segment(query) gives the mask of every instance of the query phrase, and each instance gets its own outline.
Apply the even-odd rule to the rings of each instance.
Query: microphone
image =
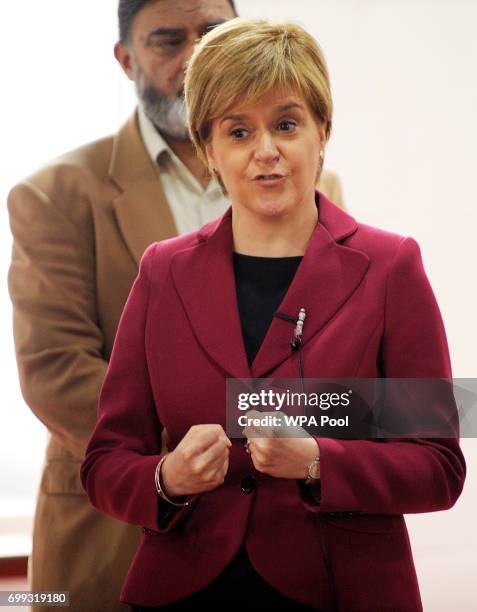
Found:
[[[295,351],[301,346],[304,323],[306,316],[306,312],[304,308],[301,308],[298,315],[298,318],[294,318],[278,311],[274,312],[274,316],[290,322],[295,323],[295,326],[292,339],[290,340],[290,344],[292,351]]]
[[[305,308],[301,308],[299,312],[298,318],[296,322],[296,326],[294,330],[294,336],[290,343],[293,352],[299,348],[300,344],[301,346],[304,323],[306,316]]]
[[[304,371],[302,355],[301,347],[302,343],[302,338],[304,323],[306,316],[306,312],[304,308],[300,308],[297,320],[296,319],[284,313],[276,311],[273,316],[295,324],[292,340],[291,338],[290,343],[291,349],[293,353],[298,350],[297,357],[299,374],[302,392],[305,393],[304,375]]]

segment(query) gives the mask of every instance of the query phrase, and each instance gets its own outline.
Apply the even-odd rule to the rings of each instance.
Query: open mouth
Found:
[[[257,175],[254,180],[264,183],[274,183],[278,182],[284,178],[284,176],[279,174],[270,174],[266,175]]]

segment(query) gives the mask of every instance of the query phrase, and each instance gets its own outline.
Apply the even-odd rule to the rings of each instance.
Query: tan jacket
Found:
[[[12,189],[8,202],[14,244],[9,279],[9,287],[14,309],[14,334],[21,387],[26,402],[51,433],[38,499],[34,528],[31,566],[31,589],[36,591],[53,590],[70,590],[70,611],[77,612],[126,610],[119,602],[120,588],[140,538],[140,529],[98,514],[89,504],[79,481],[79,466],[95,422],[99,391],[108,363],[118,322],[144,250],[152,242],[175,236],[176,228],[155,167],[145,149],[134,114],[117,135],[84,146],[59,158]],[[335,175],[325,172],[318,188],[342,206],[340,187]]]

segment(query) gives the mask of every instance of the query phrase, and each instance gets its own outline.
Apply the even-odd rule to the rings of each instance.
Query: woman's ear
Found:
[[[210,142],[205,145],[205,151],[210,171],[214,171],[215,168],[216,170],[216,162],[213,150],[212,144]]]
[[[320,150],[324,150],[326,145],[326,132],[324,124],[318,122],[317,126],[319,138],[319,144]]]

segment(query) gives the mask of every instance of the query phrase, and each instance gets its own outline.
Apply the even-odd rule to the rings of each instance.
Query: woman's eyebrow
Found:
[[[305,110],[303,106],[295,102],[293,102],[280,106],[276,107],[272,110],[279,112],[285,112],[292,109],[297,108],[303,110]]]
[[[305,110],[303,106],[295,102],[290,102],[290,103],[283,105],[278,106],[273,108],[273,112],[281,113],[296,108],[301,110]],[[250,116],[246,114],[232,114],[224,116],[220,121],[221,125],[225,120],[239,121],[247,119]]]
[[[227,115],[223,117],[220,121],[220,126],[225,120],[239,121],[247,119],[249,116],[245,114],[237,114],[233,115]]]

